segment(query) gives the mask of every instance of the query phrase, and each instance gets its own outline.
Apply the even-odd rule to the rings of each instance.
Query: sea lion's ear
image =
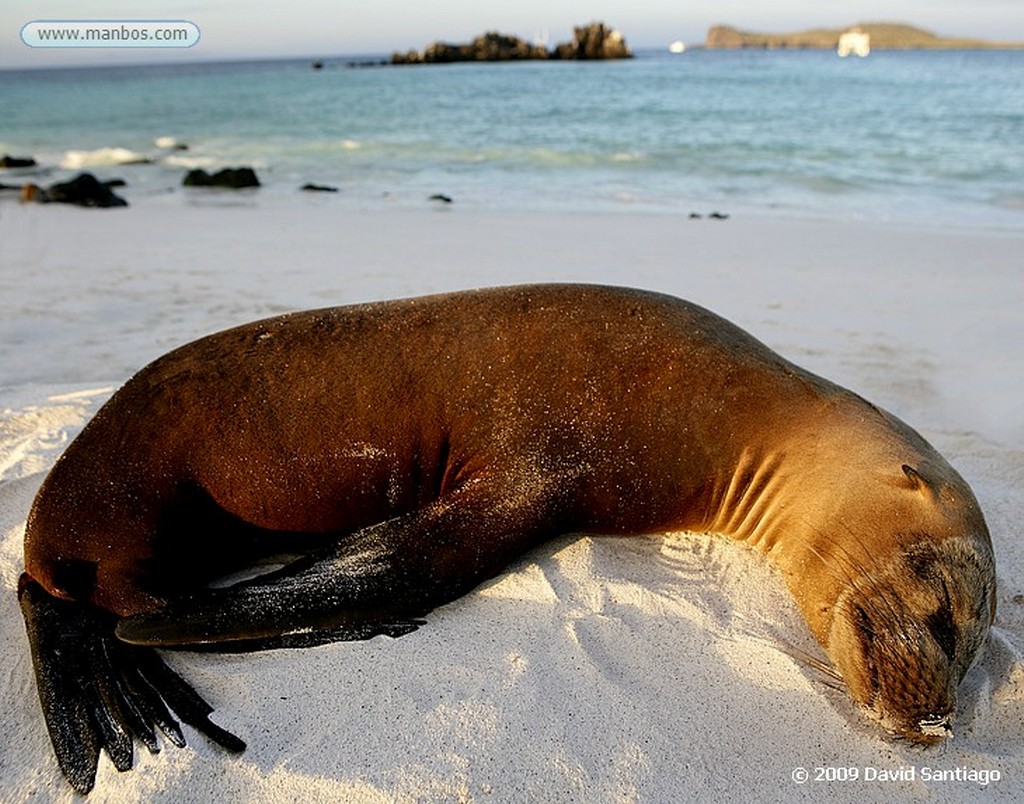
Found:
[[[932,487],[919,471],[907,464],[903,464],[901,468],[907,480],[905,484],[910,490],[917,491],[934,496],[935,492]]]
[[[907,464],[903,464],[901,468],[908,479],[915,485],[923,485],[924,481],[920,474],[912,467]]]

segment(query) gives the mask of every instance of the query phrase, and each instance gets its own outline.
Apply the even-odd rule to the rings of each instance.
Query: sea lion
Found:
[[[107,402],[58,460],[38,493],[28,520],[20,589],[45,717],[62,770],[80,792],[92,787],[100,745],[121,769],[132,766],[132,733],[155,748],[154,723],[182,742],[162,698],[178,715],[233,751],[245,744],[208,721],[209,706],[158,659],[154,647],[244,651],[409,633],[431,609],[469,591],[536,544],[565,533],[634,534],[682,530],[718,532],[759,547],[778,566],[810,627],[857,703],[886,729],[917,743],[933,743],[950,733],[957,690],[994,617],[996,570],[980,506],[962,477],[913,429],[853,393],[793,365],[729,322],[692,303],[640,290],[578,285],[541,285],[484,290],[291,314],[230,329],[183,346],[143,369]],[[283,568],[224,588],[208,583],[266,554],[302,553]]]

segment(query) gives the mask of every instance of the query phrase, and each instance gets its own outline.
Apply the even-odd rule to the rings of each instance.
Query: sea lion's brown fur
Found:
[[[717,531],[759,547],[778,566],[808,623],[861,707],[893,732],[926,744],[948,733],[958,685],[983,641],[994,612],[994,570],[990,542],[980,508],[964,480],[911,428],[861,398],[786,361],[740,329],[700,307],[670,297],[626,289],[551,285],[497,289],[292,314],[231,329],[183,346],[140,371],[99,412],[53,468],[35,502],[25,537],[26,573],[52,595],[115,614],[120,639],[135,644],[254,648],[290,644],[312,629],[340,639],[372,635],[375,622],[413,618],[471,588],[540,541],[568,532],[633,534],[674,530]],[[306,550],[320,544],[314,559],[232,590],[203,591],[208,581],[264,552]]]

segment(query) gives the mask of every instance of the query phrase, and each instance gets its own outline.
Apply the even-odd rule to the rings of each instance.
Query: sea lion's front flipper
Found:
[[[276,571],[228,587],[206,589],[171,600],[163,609],[123,619],[116,627],[117,638],[129,644],[227,652],[309,647],[330,642],[368,639],[381,634],[397,637],[415,630],[423,621],[418,618],[434,607],[417,598],[412,600],[402,587],[399,571],[370,561],[362,547],[353,551],[354,544],[367,542],[366,533],[354,534],[342,546],[305,556]]]
[[[93,787],[100,749],[106,750],[117,770],[128,771],[134,764],[132,737],[137,737],[154,753],[160,750],[155,731],[158,727],[175,745],[186,745],[179,725],[168,710],[168,705],[181,719],[230,751],[244,751],[245,743],[208,720],[212,708],[150,648],[129,646],[114,638],[114,617],[85,604],[58,600],[25,574],[19,585],[19,597],[29,639],[40,700],[46,724],[60,768],[75,790],[85,795]]]
[[[304,647],[334,641],[367,639],[376,635],[402,636],[423,624],[422,617],[437,606],[455,599],[497,572],[550,529],[541,505],[517,503],[488,495],[485,488],[478,487],[448,494],[429,506],[353,533],[329,549],[300,559],[279,570],[228,587],[208,589],[176,599],[158,611],[124,619],[117,625],[117,637],[132,644],[220,651],[246,651],[285,647]]]

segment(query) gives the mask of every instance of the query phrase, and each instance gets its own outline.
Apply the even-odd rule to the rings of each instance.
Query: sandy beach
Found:
[[[745,217],[693,220],[673,215],[500,213],[449,208],[356,210],[319,196],[262,202],[257,194],[211,194],[108,211],[0,204],[0,603],[2,706],[8,734],[0,747],[0,801],[73,801],[57,768],[40,712],[16,594],[25,522],[34,494],[61,451],[108,396],[139,367],[175,346],[220,328],[289,310],[492,285],[545,281],[601,282],[654,289],[693,300],[731,319],[795,362],[856,391],[916,427],[969,480],[986,514],[998,563],[998,617],[982,654],[961,688],[954,738],[939,749],[921,749],[884,737],[799,657],[822,655],[777,574],[759,554],[711,534],[645,538],[565,537],[522,557],[506,574],[430,616],[428,624],[407,637],[241,656],[174,654],[167,659],[217,708],[213,719],[249,742],[245,754],[231,758],[187,728],[188,747],[152,756],[138,748],[135,771],[121,775],[102,757],[92,802],[300,801],[663,802],[691,799],[968,801],[1018,800],[1024,787],[1024,554],[1019,532],[1024,510],[1024,330],[1023,236],[1013,232]]]

